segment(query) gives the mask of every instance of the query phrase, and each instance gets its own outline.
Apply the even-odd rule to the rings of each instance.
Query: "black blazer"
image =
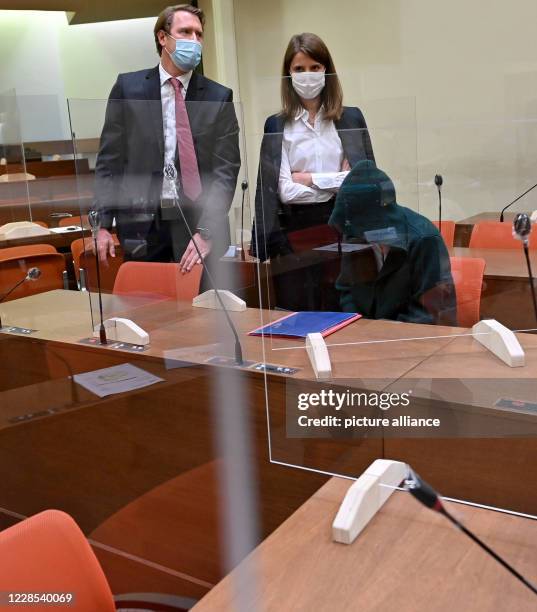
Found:
[[[265,121],[264,134],[261,147],[255,202],[255,219],[252,231],[252,241],[251,252],[262,260],[266,259],[288,249],[285,233],[280,221],[281,204],[278,194],[278,190],[282,151],[283,133],[285,121],[281,114],[271,116]],[[375,162],[373,151],[366,122],[360,109],[353,107],[344,107],[341,118],[334,122],[342,143],[344,153],[351,167],[361,160],[368,159]]]
[[[164,161],[164,143],[159,66],[150,69],[119,75],[109,97],[96,165],[96,207],[101,213],[103,227],[110,229],[114,216],[118,225],[136,213],[157,212],[160,203]],[[209,229],[229,245],[229,225],[227,216],[234,194],[240,165],[239,130],[231,90],[197,73],[192,73],[185,100],[195,147],[203,192],[192,207],[200,212],[195,226]]]

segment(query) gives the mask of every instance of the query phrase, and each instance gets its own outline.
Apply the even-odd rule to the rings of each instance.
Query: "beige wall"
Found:
[[[537,3],[533,0],[504,1],[432,0],[342,0],[333,4],[316,0],[234,0],[241,97],[244,103],[252,182],[264,117],[278,109],[279,70],[286,44],[293,33],[310,30],[320,35],[330,48],[343,84],[346,104],[361,106],[370,126],[378,165],[389,172],[398,187],[401,202],[417,207],[430,217],[436,217],[436,193],[431,180],[437,171],[444,175],[444,218],[459,218],[483,210],[495,210],[537,180],[537,46],[535,42]],[[520,210],[537,208],[537,190],[520,203]]]

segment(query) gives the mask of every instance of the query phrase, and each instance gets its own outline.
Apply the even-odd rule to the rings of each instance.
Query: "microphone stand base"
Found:
[[[259,362],[250,360],[245,360],[239,365],[233,357],[215,356],[208,359],[205,363],[215,365],[226,367],[239,368],[248,368]]]

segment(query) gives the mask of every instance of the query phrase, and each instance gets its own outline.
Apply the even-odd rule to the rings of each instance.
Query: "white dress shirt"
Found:
[[[306,204],[325,202],[331,199],[338,190],[348,173],[341,171],[344,154],[342,144],[333,121],[323,119],[323,109],[321,108],[315,118],[313,127],[308,121],[308,112],[305,108],[292,120],[286,122],[283,133],[282,152],[278,191],[281,202],[285,203]],[[292,172],[308,172],[312,174],[312,188],[292,181]]]
[[[164,167],[170,164],[174,167],[177,144],[175,110],[175,91],[169,79],[174,78],[159,64],[163,126],[164,140]],[[170,181],[165,174],[162,189],[162,198],[173,198],[176,194]],[[184,86],[180,91],[185,99],[189,83],[192,75],[192,70],[184,75],[176,77]]]

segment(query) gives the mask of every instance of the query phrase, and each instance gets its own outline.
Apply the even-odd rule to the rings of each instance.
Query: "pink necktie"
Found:
[[[176,129],[178,152],[183,192],[191,201],[195,201],[199,196],[201,192],[201,184],[196,155],[185,102],[181,91],[183,84],[175,78],[171,78],[170,81],[175,91],[175,107]]]

